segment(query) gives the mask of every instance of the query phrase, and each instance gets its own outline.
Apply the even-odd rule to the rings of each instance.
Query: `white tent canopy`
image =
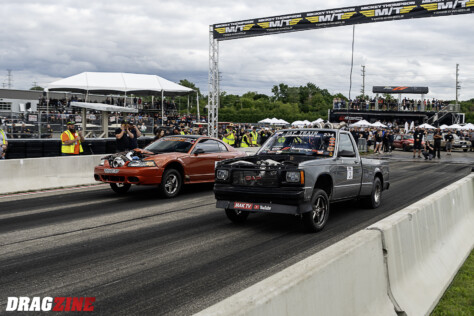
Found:
[[[382,123],[379,121],[376,122],[371,124],[371,126],[376,127],[386,128],[387,126]]]
[[[363,119],[355,123],[350,125],[350,127],[370,127],[373,125],[367,121]]]
[[[272,123],[272,119],[268,118],[265,119],[260,121],[257,123],[264,124],[268,124]]]
[[[71,106],[85,108],[87,109],[91,109],[100,111],[117,112],[138,113],[138,110],[133,108],[118,106],[106,104],[98,103],[75,102],[71,102]]]
[[[460,129],[463,127],[457,124],[454,124],[449,126],[446,128],[451,129]]]
[[[188,94],[194,91],[194,90],[175,83],[158,76],[154,75],[123,73],[97,72],[84,72],[79,74],[53,82],[47,85],[45,91],[60,91],[79,92],[83,93],[92,92],[102,94],[110,94],[119,92],[123,92],[127,94],[150,95],[179,95]]]
[[[425,123],[423,124],[422,124],[418,126],[419,128],[430,129],[435,129],[437,128],[429,124]]]
[[[462,130],[474,130],[474,124],[470,123],[467,124],[462,127]]]

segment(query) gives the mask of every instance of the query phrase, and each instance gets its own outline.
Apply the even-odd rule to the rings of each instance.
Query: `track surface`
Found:
[[[211,185],[188,186],[178,198],[167,200],[157,197],[155,187],[134,188],[125,196],[118,196],[107,186],[0,198],[0,314],[4,313],[8,296],[81,296],[96,297],[95,310],[99,314],[116,315],[188,315],[199,311],[279,271],[469,174],[471,168],[466,166],[421,162],[391,162],[391,188],[384,193],[381,207],[376,210],[365,209],[356,203],[333,204],[328,225],[321,233],[305,234],[298,218],[284,215],[252,214],[244,226],[236,226],[228,221],[223,211],[216,208]]]

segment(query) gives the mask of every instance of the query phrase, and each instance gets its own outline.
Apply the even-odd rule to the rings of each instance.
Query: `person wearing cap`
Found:
[[[190,135],[189,131],[189,127],[187,126],[183,128],[181,128],[181,132],[179,133],[182,135]]]
[[[130,150],[132,144],[131,139],[133,139],[134,135],[130,129],[130,125],[128,120],[122,120],[121,125],[121,127],[116,129],[115,133],[116,139],[116,152],[120,152]]]
[[[235,137],[234,124],[232,123],[230,123],[226,129],[223,137],[223,141],[231,146],[235,147]]]
[[[75,122],[70,120],[67,124],[67,130],[62,133],[61,136],[62,145],[61,150],[63,156],[77,155],[83,152],[83,149],[81,144],[84,140],[84,138],[81,131],[76,131],[75,126]]]
[[[242,140],[240,146],[241,148],[250,147],[252,146],[251,136],[249,130],[245,130],[243,136],[242,135]]]
[[[252,140],[251,138],[251,143],[253,147],[257,147],[258,145],[258,134],[255,126],[253,126],[252,131],[250,133]]]

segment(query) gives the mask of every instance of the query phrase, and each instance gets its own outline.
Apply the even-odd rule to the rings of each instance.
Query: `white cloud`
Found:
[[[84,1],[63,0],[21,1],[0,0],[2,27],[0,35],[0,81],[5,82],[6,69],[13,69],[14,88],[27,89],[35,81],[42,85],[54,80],[86,71],[109,71],[157,74],[174,81],[186,78],[207,92],[209,24],[306,11],[373,3],[378,1],[341,0],[310,3],[306,1],[278,2],[267,0],[256,1],[244,0],[237,2],[209,0],[197,2],[188,0]],[[430,87],[429,98],[454,99],[455,64],[460,63],[461,99],[474,98],[474,65],[471,56],[474,46],[469,30],[473,23],[474,15],[434,18],[356,25],[352,96],[358,94],[362,84],[361,65],[366,65],[366,92],[374,85],[417,85]],[[352,26],[220,42],[220,70],[222,74],[222,90],[232,93],[255,91],[271,94],[271,87],[282,82],[291,85],[304,85],[311,82],[334,93],[341,92],[348,95],[351,52]]]

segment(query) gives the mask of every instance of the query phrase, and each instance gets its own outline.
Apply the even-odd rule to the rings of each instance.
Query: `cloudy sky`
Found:
[[[97,0],[93,1],[63,0],[0,0],[0,18],[2,26],[0,30],[0,78],[2,85],[7,83],[7,69],[11,69],[13,76],[12,89],[29,89],[34,83],[43,86],[52,81],[86,71],[121,72],[156,74],[176,82],[183,78],[194,82],[206,95],[208,90],[209,25],[252,18],[383,2],[387,1],[340,0],[324,1],[290,1],[252,0],[228,1],[206,0],[199,1],[185,0]],[[460,63],[461,100],[474,98],[474,45],[472,29],[474,14],[465,15],[356,25],[352,97],[359,94],[362,84],[361,65],[366,65],[366,91],[375,85],[407,85],[430,86],[430,98],[455,99],[455,65]],[[221,90],[231,93],[241,94],[251,90],[270,95],[272,86],[281,83],[297,86],[311,82],[334,93],[341,92],[348,97],[351,56],[352,26],[331,28],[220,42],[220,54]]]

